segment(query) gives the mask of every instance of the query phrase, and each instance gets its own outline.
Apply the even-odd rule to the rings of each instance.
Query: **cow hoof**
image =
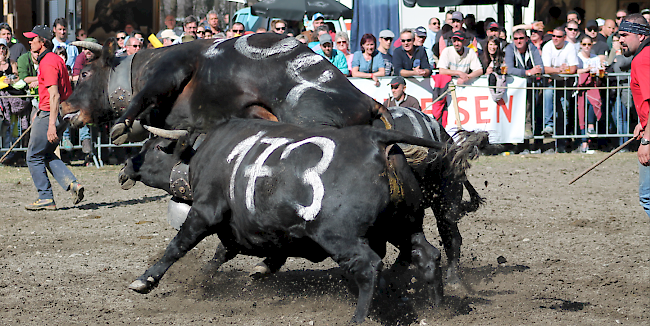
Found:
[[[131,189],[136,183],[136,181],[132,179],[129,178],[124,172],[124,168],[119,172],[118,179],[122,189],[125,190]]]
[[[118,123],[114,125],[111,129],[110,136],[114,145],[121,145],[127,140],[128,136],[128,127],[125,123],[121,122],[123,123]]]
[[[251,278],[256,279],[260,279],[270,274],[271,274],[271,272],[269,268],[265,263],[261,262],[259,263],[253,267],[253,269],[249,275]]]
[[[152,277],[148,277],[146,281],[145,281],[138,279],[132,283],[130,284],[128,288],[142,294],[146,294],[150,292],[156,285],[155,281]]]

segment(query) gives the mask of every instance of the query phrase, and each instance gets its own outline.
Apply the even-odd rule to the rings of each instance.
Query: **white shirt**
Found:
[[[560,50],[556,48],[552,41],[548,41],[542,48],[542,59],[545,67],[559,67],[565,63],[569,66],[576,66],[580,63],[576,53],[574,45],[565,40],[564,45]]]
[[[475,51],[466,47],[464,49],[463,56],[459,55],[453,46],[449,47],[446,47],[442,52],[439,59],[438,68],[442,68],[447,69],[469,73],[473,71],[482,70],[482,65]]]
[[[578,56],[580,60],[580,62],[578,66],[579,69],[586,68],[600,69],[601,63],[600,58],[596,55],[592,53],[590,53],[590,57],[588,58],[583,55],[581,50],[578,54]]]

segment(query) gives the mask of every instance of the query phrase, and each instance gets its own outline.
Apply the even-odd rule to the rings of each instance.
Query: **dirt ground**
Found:
[[[59,211],[27,212],[22,206],[37,198],[27,168],[0,167],[1,218],[0,243],[0,324],[15,325],[123,324],[228,325],[343,325],[351,318],[357,298],[356,286],[330,259],[316,265],[302,259],[291,259],[279,273],[262,280],[251,280],[247,274],[259,258],[239,256],[210,277],[203,276],[199,269],[214,253],[218,240],[216,236],[207,239],[171,268],[157,288],[145,296],[127,289],[128,285],[161,255],[175,232],[166,221],[168,194],[139,184],[129,191],[120,190],[117,181],[118,165],[101,168],[73,166],[72,171],[87,188],[86,199],[76,207],[71,207],[70,197],[54,184]],[[481,157],[470,170],[470,179],[487,201],[477,212],[465,217],[459,224],[464,240],[461,260],[463,276],[470,289],[445,287],[445,303],[441,307],[431,308],[422,296],[416,279],[386,278],[392,285],[388,292],[376,293],[367,325],[513,325],[536,324],[571,325],[648,325],[650,321],[650,221],[638,204],[638,171],[635,153],[619,153],[570,187],[568,181],[606,154],[592,155],[571,154]],[[428,239],[441,249],[433,217],[429,214],[425,221]],[[387,268],[396,257],[394,248],[385,260]]]

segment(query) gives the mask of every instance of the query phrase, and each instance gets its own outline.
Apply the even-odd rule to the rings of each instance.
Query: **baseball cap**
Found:
[[[382,30],[381,32],[380,30],[379,37],[382,38],[394,38],[395,36],[395,35],[392,31],[388,30]]]
[[[644,9],[639,12],[643,15],[644,14],[650,14],[650,9]]]
[[[463,14],[461,12],[457,11],[456,11],[452,13],[452,19],[461,20],[462,22],[463,18]]]
[[[427,36],[426,29],[422,26],[416,27],[414,31],[416,36],[421,37],[425,37]]]
[[[500,25],[499,24],[495,22],[491,22],[488,26],[489,31],[491,29],[499,29],[500,27]]]
[[[166,29],[161,32],[160,37],[162,39],[166,39],[164,38],[170,39],[173,41],[175,41],[180,38],[172,29]]]
[[[405,85],[405,81],[404,77],[400,76],[396,76],[390,81],[390,85],[392,86],[396,86],[400,84]]]
[[[598,28],[598,24],[596,20],[589,20],[586,25],[586,29],[593,29],[597,30]]]
[[[320,19],[324,19],[324,15],[321,13],[315,13],[312,18],[312,22],[314,20]]]
[[[38,36],[39,36],[46,39],[52,39],[52,33],[50,29],[50,28],[45,25],[36,25],[32,30],[31,32],[24,32],[23,35],[27,38],[34,38]]]
[[[333,43],[332,40],[331,36],[327,33],[320,35],[319,38],[319,42],[321,45],[327,43]]]
[[[465,34],[461,31],[457,31],[453,33],[452,38],[453,40],[453,38],[457,38],[462,41],[465,40]]]
[[[605,20],[601,18],[597,18],[596,21],[598,26],[600,27],[604,26],[605,22]]]

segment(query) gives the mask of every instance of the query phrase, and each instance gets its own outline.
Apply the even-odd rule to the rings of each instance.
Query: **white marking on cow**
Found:
[[[295,106],[300,98],[307,89],[315,89],[324,92],[336,92],[336,90],[331,88],[326,87],[322,84],[329,82],[334,76],[334,74],[329,67],[321,74],[315,82],[306,80],[302,75],[303,70],[319,63],[325,59],[321,56],[314,53],[302,53],[294,59],[287,63],[287,73],[298,85],[294,86],[288,93],[286,98],[287,102],[293,106]]]
[[[260,48],[252,46],[248,43],[248,38],[255,34],[250,34],[238,38],[235,42],[234,46],[236,50],[248,58],[254,60],[261,60],[269,58],[271,56],[278,55],[283,56],[288,54],[301,44],[299,41],[292,37],[283,39],[269,47],[265,48]]]
[[[320,147],[323,153],[320,161],[313,167],[306,170],[302,179],[303,183],[311,186],[313,191],[313,199],[311,205],[306,207],[299,204],[295,204],[298,213],[304,220],[309,221],[313,220],[320,211],[325,190],[320,175],[327,169],[333,158],[334,150],[336,146],[335,142],[330,139],[322,137],[312,137],[292,144],[286,147],[281,156],[281,159],[285,159],[294,149],[305,144],[310,143],[314,144]]]
[[[264,165],[265,162],[272,153],[279,147],[291,141],[290,139],[284,138],[262,138],[259,143],[265,143],[270,145],[259,155],[253,164],[246,167],[244,176],[249,178],[246,189],[246,206],[251,213],[255,213],[254,195],[256,179],[262,177],[266,177],[271,176],[273,170],[269,167]]]
[[[218,46],[223,42],[227,40],[225,39],[218,39],[213,42],[213,43],[203,54],[206,58],[210,59],[215,57],[224,52],[223,51],[223,50],[218,48]]]
[[[424,134],[423,131],[422,126],[418,119],[413,111],[407,108],[399,107],[390,107],[389,110],[394,118],[398,118],[402,116],[406,116],[409,120],[414,130],[414,136],[421,138],[423,138]],[[430,127],[426,124],[431,139],[435,139],[432,131]],[[421,118],[423,120],[425,119],[422,115]]]
[[[244,140],[237,145],[233,149],[226,159],[229,164],[236,156],[237,159],[231,173],[229,189],[230,199],[234,200],[235,177],[240,165],[242,161],[245,156],[255,144],[266,132],[265,131],[261,131],[254,135],[249,137]]]

